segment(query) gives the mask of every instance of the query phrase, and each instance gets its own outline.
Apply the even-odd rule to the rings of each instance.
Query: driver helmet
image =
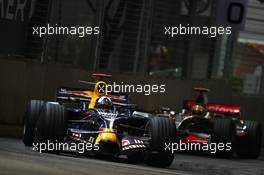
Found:
[[[99,98],[96,104],[96,105],[98,108],[109,109],[113,106],[113,104],[110,98],[105,96],[103,96]]]
[[[198,115],[202,115],[206,114],[206,109],[203,105],[199,104],[195,104],[192,108],[192,113]]]

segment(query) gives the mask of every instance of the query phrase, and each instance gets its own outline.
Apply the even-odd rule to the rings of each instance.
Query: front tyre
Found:
[[[67,127],[67,121],[65,107],[56,103],[47,102],[44,106],[42,111],[41,112],[40,117],[37,123],[36,130],[35,138],[35,142],[39,143],[42,142],[46,143],[47,142],[60,142],[64,139]]]
[[[34,138],[34,133],[36,124],[39,117],[40,112],[43,107],[44,103],[44,101],[40,100],[31,100],[28,104],[25,114],[24,119],[23,139],[24,144],[27,146],[32,146]]]
[[[221,118],[222,119],[217,119],[214,121],[212,134],[211,135],[211,143],[214,143],[219,146],[220,144],[225,146],[224,149],[219,150],[218,148],[215,153],[217,157],[226,158],[230,158],[233,154],[234,149],[233,149],[235,137],[235,126],[232,120],[231,119]]]
[[[166,146],[166,144],[170,144],[175,142],[176,140],[176,133],[177,135],[175,123],[171,120],[167,118],[153,117],[154,118],[150,118],[148,125],[149,129],[149,134],[151,139],[150,142],[150,150],[146,158],[146,163],[151,166],[163,167],[167,167],[171,165],[174,159],[174,153],[171,152],[171,150],[165,150]]]
[[[237,153],[239,157],[244,158],[250,158],[255,159],[259,157],[261,151],[262,135],[262,131],[260,123],[255,121],[245,121],[246,130],[245,131],[245,135],[240,138],[239,138],[237,147]]]

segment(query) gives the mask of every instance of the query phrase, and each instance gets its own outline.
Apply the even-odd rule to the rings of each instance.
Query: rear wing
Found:
[[[217,113],[228,114],[240,114],[241,110],[241,107],[239,106],[227,105],[212,103],[208,103],[207,106],[209,112]]]
[[[92,96],[92,91],[90,90],[79,88],[63,87],[61,87],[57,89],[56,96],[56,100],[59,102],[72,102],[76,101],[81,102],[89,102]]]
[[[240,114],[241,110],[241,107],[240,106],[228,105],[213,103],[208,103],[206,104],[208,112],[223,114],[229,114],[233,115]],[[184,109],[191,110],[193,106],[197,104],[197,102],[193,100],[188,100],[184,101]]]
[[[68,87],[61,87],[57,89],[56,96],[56,100],[59,102],[90,102],[91,98],[92,98],[93,90],[91,89],[76,88]],[[106,96],[110,98],[113,102],[118,104],[120,105],[125,104],[123,105],[128,105],[130,101],[129,94],[127,93],[108,93]]]

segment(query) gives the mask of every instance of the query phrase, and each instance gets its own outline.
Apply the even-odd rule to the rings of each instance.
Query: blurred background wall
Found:
[[[176,110],[180,109],[183,100],[195,96],[191,89],[195,86],[206,86],[212,90],[210,97],[212,101],[242,105],[246,118],[260,120],[263,124],[262,109],[264,98],[264,68],[264,27],[264,4],[257,0],[240,1],[246,6],[240,23],[234,24],[226,21],[226,10],[234,0],[106,0],[80,0],[76,1],[66,0],[28,0],[22,1],[2,0],[0,4],[0,75],[1,79],[0,114],[0,128],[10,129],[1,135],[16,135],[11,132],[21,130],[22,116],[28,99],[53,99],[56,88],[61,85],[72,86],[79,86],[76,82],[80,79],[89,80],[91,72],[108,72],[114,75],[113,81],[137,84],[154,83],[166,84],[166,94],[146,96],[139,94],[133,94],[133,100],[143,108],[151,110],[164,106],[170,107]],[[179,26],[179,24],[197,26],[233,26],[232,34],[213,37],[201,35],[183,35],[172,38],[165,35],[164,26]],[[48,24],[62,26],[100,26],[100,36],[91,35],[80,38],[76,36],[64,35],[46,35],[41,38],[33,34],[32,27],[46,26]],[[235,19],[237,14],[233,11]]]

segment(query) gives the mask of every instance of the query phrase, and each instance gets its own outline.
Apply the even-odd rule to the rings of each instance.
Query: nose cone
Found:
[[[100,134],[98,136],[96,140],[96,143],[102,142],[111,143],[117,143],[117,135],[116,130],[112,129],[104,128]]]
[[[115,133],[103,133],[101,137],[102,137],[101,140],[101,141],[106,142],[116,143],[117,141],[117,137]]]

